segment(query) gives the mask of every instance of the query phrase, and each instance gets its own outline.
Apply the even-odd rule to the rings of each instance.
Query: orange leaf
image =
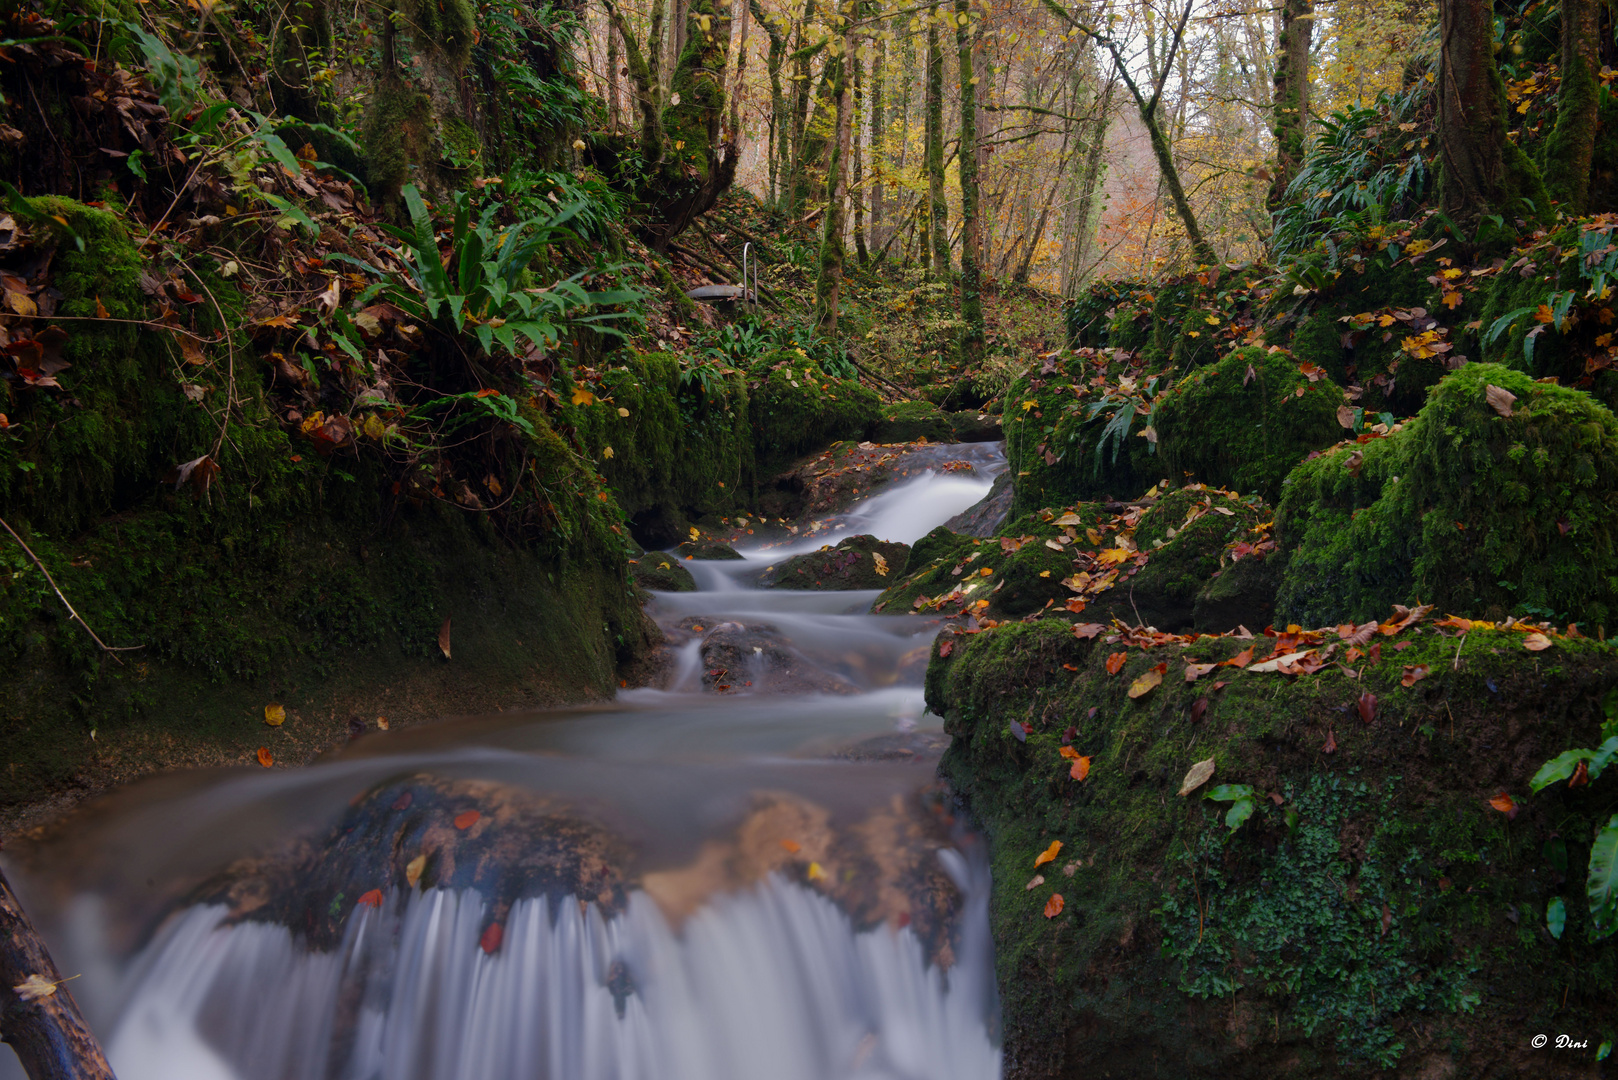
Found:
[[[1147,670],[1132,683],[1127,695],[1132,699],[1137,699],[1144,696],[1160,685],[1167,669],[1167,663],[1163,662]]]
[[[1489,800],[1489,804],[1495,809],[1500,812],[1510,814],[1515,811],[1516,805],[1512,797],[1507,793],[1503,792]]]
[[[503,939],[503,924],[496,922],[489,925],[484,931],[480,939],[480,946],[485,953],[491,955],[500,949]]]
[[[465,831],[470,828],[479,820],[481,816],[480,812],[473,810],[468,810],[459,814],[453,819],[453,823],[456,829]]]
[[[1063,846],[1061,841],[1052,841],[1048,848],[1041,852],[1036,858],[1034,865],[1036,869],[1045,863],[1054,861]]]
[[[370,906],[379,908],[383,901],[383,895],[380,889],[373,889],[366,892],[359,897],[357,903],[363,906]]]
[[[1404,667],[1401,685],[1407,688],[1424,679],[1430,674],[1429,665],[1413,665]]]
[[[265,746],[258,748],[256,757],[261,766],[268,768],[272,766],[274,761],[273,757],[270,752]]]
[[[1058,751],[1061,757],[1071,760],[1076,760],[1080,757],[1075,749],[1070,745],[1064,745],[1059,747]]]
[[[1106,662],[1106,669],[1109,675],[1116,675],[1123,667],[1127,659],[1127,654],[1123,652],[1111,653]]]
[[[795,841],[790,839],[783,839],[779,841],[782,848],[792,854],[797,854],[801,849],[801,845]]]
[[[446,616],[438,635],[438,646],[447,661],[451,656],[451,642],[450,638],[451,628],[451,616]]]
[[[1053,918],[1061,913],[1064,907],[1064,900],[1060,893],[1056,893],[1051,896],[1045,905],[1043,911],[1044,916],[1048,919]]]
[[[1086,779],[1090,771],[1091,757],[1077,756],[1070,769],[1070,777],[1081,782]]]
[[[1220,662],[1220,666],[1232,666],[1238,668],[1245,668],[1251,663],[1254,654],[1254,650],[1251,646],[1227,660]]]

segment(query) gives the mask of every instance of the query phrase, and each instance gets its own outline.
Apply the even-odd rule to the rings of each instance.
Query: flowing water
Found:
[[[549,712],[480,717],[370,737],[303,770],[198,772],[161,777],[116,794],[37,864],[58,868],[19,881],[80,1001],[122,1080],[637,1080],[995,1079],[1001,1071],[987,917],[988,871],[977,841],[952,823],[942,803],[925,812],[940,723],[924,711],[920,682],[935,625],[915,618],[866,615],[875,593],[756,590],[748,583],[771,563],[860,531],[910,543],[982,497],[1003,462],[996,447],[940,447],[938,461],[970,459],[973,471],[926,471],[865,500],[802,538],[745,552],[743,561],[691,563],[700,592],[656,595],[651,611],[678,642],[664,689],[627,690],[610,704]],[[291,836],[334,828],[360,792],[415,774],[534,793],[607,830],[632,852],[634,886],[616,906],[572,896],[526,895],[501,908],[475,888],[390,888],[376,904],[349,904],[333,940],[317,943],[272,919],[237,918],[224,903],[175,904],[190,886]],[[691,626],[768,632],[833,681],[841,693],[773,695],[762,667],[725,695],[703,690],[703,636]],[[804,864],[810,851],[834,852],[854,837],[869,859]],[[946,920],[927,922],[925,897],[948,892]],[[497,917],[504,933],[490,949],[487,927]],[[22,1075],[7,1052],[0,1080]]]

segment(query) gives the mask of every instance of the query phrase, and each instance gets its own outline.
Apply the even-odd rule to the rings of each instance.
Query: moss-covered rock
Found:
[[[927,677],[927,700],[953,737],[941,768],[988,836],[994,890],[991,905],[1009,1077],[1140,1075],[1144,1062],[1173,1062],[1175,1076],[1252,1078],[1396,1075],[1529,1075],[1544,1070],[1522,1031],[1589,1030],[1592,1047],[1617,1033],[1618,940],[1589,944],[1582,883],[1585,837],[1614,810],[1612,789],[1528,793],[1527,780],[1543,761],[1596,735],[1603,697],[1618,683],[1618,651],[1592,641],[1560,638],[1543,654],[1526,651],[1521,633],[1473,631],[1457,656],[1457,640],[1429,627],[1383,642],[1379,658],[1357,661],[1358,680],[1334,666],[1297,678],[1228,667],[1190,683],[1182,676],[1187,663],[1220,661],[1260,643],[1222,638],[1143,648],[1112,637],[1079,641],[1064,622],[1045,620],[939,639]],[[1251,785],[1256,811],[1234,834],[1223,821],[1231,804],[1203,798],[1218,784]],[[1175,795],[1192,764],[1213,758],[1215,777],[1185,799]],[[1561,896],[1570,920],[1560,942],[1544,931],[1545,907]],[[1062,743],[1090,760],[1087,780],[1073,780]],[[1506,790],[1524,811],[1511,822],[1488,803]],[[1162,685],[1130,698],[1133,683],[1162,664]],[[1376,698],[1372,723],[1363,723],[1354,704],[1366,692]],[[1408,687],[1406,671],[1420,665],[1432,674]],[[1126,657],[1117,675],[1105,667],[1111,653]],[[1054,893],[1065,903],[1047,918]],[[1056,843],[1055,860],[1035,864]]]
[[[630,560],[630,574],[637,584],[646,589],[667,592],[692,592],[698,590],[695,581],[689,570],[682,565],[677,557],[660,552],[651,552]]]
[[[740,560],[744,557],[729,545],[717,540],[709,539],[687,540],[674,548],[674,554],[681,558],[687,558],[699,560]]]
[[[880,397],[856,381],[832,376],[798,349],[769,352],[750,367],[749,400],[755,452],[761,472],[767,473],[788,463],[792,458],[840,439],[860,439],[880,414]]]
[[[827,545],[817,551],[795,556],[767,569],[757,581],[760,587],[817,590],[848,590],[881,589],[903,574],[911,549],[903,543],[882,541],[871,535],[862,534],[845,538],[835,546]]]
[[[954,426],[950,415],[928,401],[907,401],[881,407],[877,418],[867,431],[867,440],[881,444],[888,444],[919,441],[947,442],[954,441]]]
[[[1251,347],[1237,350],[1214,365],[1195,371],[1158,401],[1152,415],[1164,471],[1172,478],[1186,477],[1241,492],[1257,492],[1272,501],[1278,498],[1285,475],[1311,452],[1336,442],[1342,432],[1335,413],[1344,402],[1340,388],[1325,378],[1312,382],[1285,353]]]
[[[1277,539],[1288,562],[1277,606],[1280,617],[1308,625],[1369,618],[1387,611],[1388,604],[1417,598],[1475,618],[1503,618],[1507,613],[1534,614],[1596,626],[1610,624],[1618,597],[1618,549],[1613,524],[1618,516],[1618,420],[1588,394],[1542,382],[1498,365],[1471,364],[1441,382],[1415,421],[1363,446],[1342,446],[1297,468],[1277,514]],[[1491,385],[1514,395],[1510,416],[1501,415],[1488,401]]]

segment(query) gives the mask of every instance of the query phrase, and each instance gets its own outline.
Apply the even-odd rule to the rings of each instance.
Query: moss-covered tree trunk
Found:
[[[846,255],[844,239],[847,189],[845,170],[849,155],[852,105],[848,76],[852,49],[852,18],[844,16],[843,36],[838,54],[829,62],[832,93],[835,103],[835,126],[826,179],[828,198],[819,257],[819,271],[816,284],[816,317],[819,332],[829,335],[836,332],[840,292]]]
[[[883,229],[885,214],[884,186],[886,118],[885,113],[886,105],[884,91],[886,40],[878,35],[872,65],[869,98],[870,120],[870,158],[869,169],[871,185],[870,210],[871,243],[878,251],[878,259],[885,248]]]
[[[958,156],[962,204],[961,312],[964,325],[960,345],[962,363],[973,368],[983,359],[985,337],[983,309],[980,291],[982,232],[979,210],[980,193],[979,189],[974,45],[976,37],[968,10],[968,0],[954,0],[955,29],[960,79],[960,136]]]
[[[1552,196],[1560,200],[1569,213],[1582,213],[1587,209],[1597,129],[1599,49],[1598,31],[1599,11],[1597,0],[1562,0],[1561,73],[1556,124],[1546,149],[1546,177]]]
[[[1286,191],[1303,159],[1309,101],[1309,84],[1308,71],[1314,13],[1311,0],[1286,0],[1282,6],[1272,104],[1274,136],[1276,140],[1276,161],[1268,198],[1268,208],[1273,212],[1280,208]]]
[[[815,0],[808,0],[795,32],[793,44],[793,93],[790,135],[790,152],[786,158],[790,163],[787,177],[786,209],[789,214],[798,213],[804,193],[806,164],[805,138],[811,94],[811,49],[806,47],[805,36],[807,26],[814,16],[816,7]]]
[[[930,10],[928,20],[926,92],[926,149],[925,156],[929,196],[928,224],[935,272],[942,277],[949,276],[951,264],[947,231],[947,206],[944,193],[943,106],[943,59],[938,30],[938,5],[934,4]]]
[[[865,230],[865,205],[863,195],[863,164],[861,128],[863,120],[862,98],[863,88],[862,84],[863,68],[857,53],[852,59],[853,74],[852,83],[852,110],[851,127],[852,133],[852,184],[853,234],[858,264],[864,267],[869,261]]]
[[[1438,132],[1441,161],[1441,195],[1444,211],[1461,222],[1471,222],[1488,213],[1543,215],[1547,208],[1547,194],[1538,172],[1522,150],[1507,137],[1505,87],[1495,62],[1493,9],[1490,0],[1440,0],[1440,55]],[[1524,197],[1532,201],[1532,210],[1521,203]]]

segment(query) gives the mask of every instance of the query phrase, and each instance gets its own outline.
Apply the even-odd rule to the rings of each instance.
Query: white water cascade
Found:
[[[842,908],[817,889],[772,872],[750,887],[712,895],[678,924],[645,892],[633,891],[615,916],[572,898],[517,900],[505,917],[498,949],[481,946],[489,902],[475,890],[388,891],[379,906],[355,905],[335,948],[321,952],[278,923],[229,920],[226,908],[204,904],[177,911],[131,956],[104,945],[117,896],[82,893],[48,931],[64,969],[85,972],[74,988],[122,1080],[996,1080],[1001,1069],[988,921],[989,872],[978,844],[935,852],[960,894],[943,970],[909,925],[857,928]],[[923,710],[914,659],[934,630],[913,617],[866,616],[873,594],[755,590],[747,581],[769,562],[859,531],[912,542],[986,492],[989,468],[972,475],[925,473],[855,506],[821,537],[699,568],[703,592],[657,596],[658,617],[764,620],[806,653],[836,667],[840,650],[856,657],[839,673],[863,692],[844,695],[700,694],[700,641],[679,647],[665,689],[630,691],[610,706],[492,719],[397,734],[373,756],[340,757],[294,773],[228,773],[122,814],[105,841],[157,876],[183,877],[238,853],[245,832],[331,819],[355,790],[406,769],[519,784],[565,799],[612,797],[615,818],[642,848],[659,849],[722,827],[751,789],[837,798],[858,787],[879,803],[927,779],[917,768],[825,760],[827,748],[874,736],[939,727]],[[2,1055],[0,1080],[22,1076],[12,1056]]]

